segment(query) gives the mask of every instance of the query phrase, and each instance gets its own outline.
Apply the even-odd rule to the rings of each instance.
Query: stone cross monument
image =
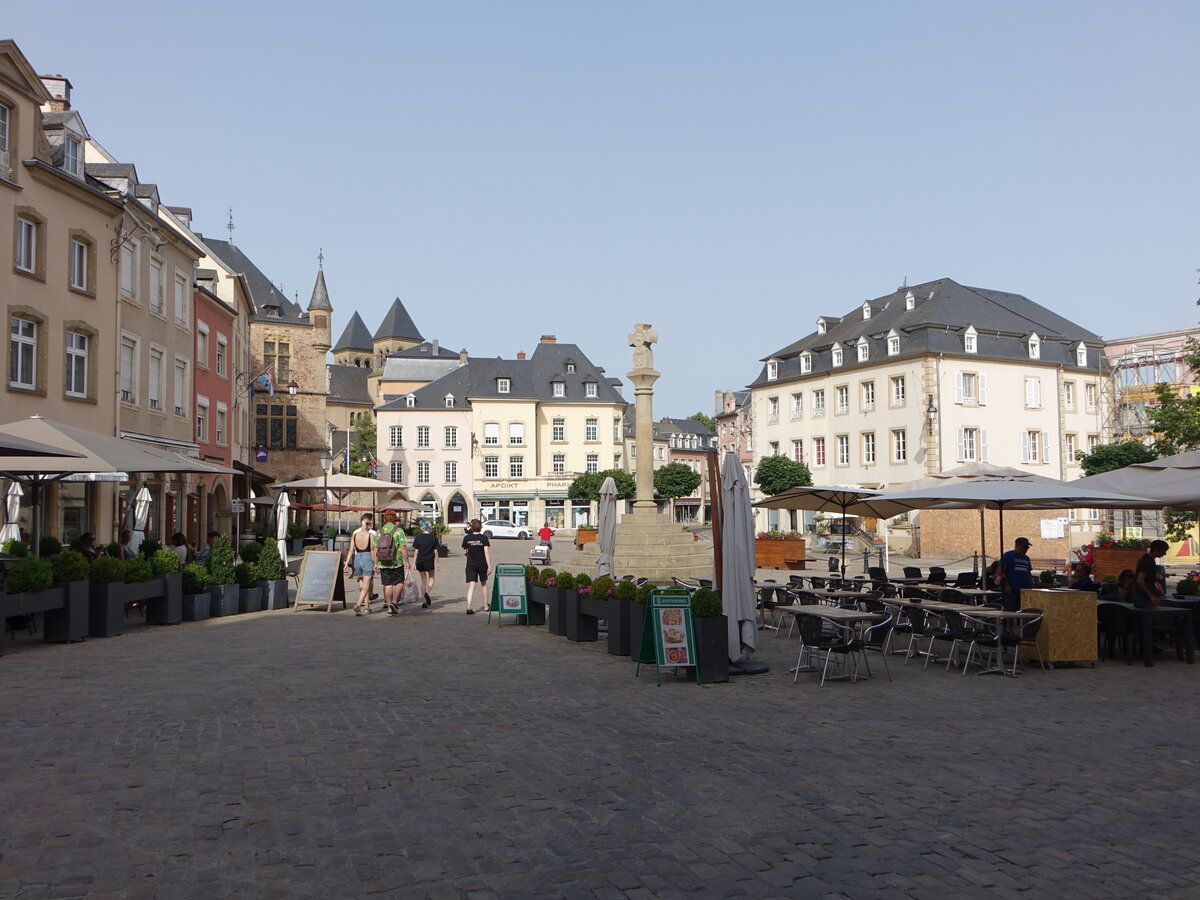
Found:
[[[633,504],[635,513],[656,513],[653,480],[653,412],[652,408],[653,386],[661,374],[653,369],[653,352],[652,345],[658,341],[658,336],[649,323],[636,323],[632,333],[628,335],[628,345],[633,348],[632,369],[626,374],[634,386],[635,398],[635,443],[638,462],[636,473],[636,498]]]

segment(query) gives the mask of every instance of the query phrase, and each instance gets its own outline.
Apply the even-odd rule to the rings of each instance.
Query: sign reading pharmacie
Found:
[[[553,480],[531,479],[490,480],[479,482],[476,496],[480,498],[486,498],[494,494],[525,497],[537,494],[544,496],[561,494],[564,499],[572,480]]]

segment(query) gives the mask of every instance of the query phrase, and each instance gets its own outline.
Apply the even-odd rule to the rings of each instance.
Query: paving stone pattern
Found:
[[[351,612],[275,611],[164,628],[135,625],[122,637],[62,647],[7,637],[0,665],[0,897],[448,897],[680,898],[687,897],[1200,897],[1196,772],[1200,734],[1194,711],[1199,668],[1167,660],[1152,669],[1106,661],[1097,667],[1030,672],[1018,680],[950,674],[892,657],[893,678],[819,686],[811,674],[792,684],[796,641],[760,634],[771,673],[706,687],[668,676],[662,685],[597,644],[574,645],[539,628],[497,627],[486,615],[464,616],[460,558],[449,558],[432,611],[355,618]],[[499,561],[523,559],[528,543],[497,547]]]

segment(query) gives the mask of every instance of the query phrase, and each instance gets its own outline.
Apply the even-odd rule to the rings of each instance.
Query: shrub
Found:
[[[210,583],[208,571],[205,567],[197,564],[189,564],[183,568],[183,594],[201,594],[207,592]]]
[[[209,561],[209,570],[211,583],[217,585],[231,585],[237,583],[234,568],[234,557],[231,545],[227,535],[221,534],[214,540]]]
[[[593,583],[592,577],[585,573],[580,573],[575,576],[576,588],[591,587]]]
[[[183,568],[178,555],[173,550],[161,549],[154,553],[150,560],[153,575],[162,575],[178,573]]]
[[[1189,577],[1180,580],[1176,586],[1176,593],[1186,596],[1193,596],[1200,592],[1200,584]]]
[[[105,548],[107,555],[114,558],[121,559],[121,551],[120,546],[116,541],[106,544]]]
[[[148,560],[152,558],[155,553],[162,549],[162,543],[156,538],[147,538],[139,545],[139,554]]]
[[[525,565],[525,578],[531,582],[536,583],[538,573],[538,569],[534,566],[530,565]]]
[[[13,557],[24,558],[29,556],[29,545],[22,541],[14,539],[4,542],[0,548],[0,552]]]
[[[1107,574],[1101,578],[1102,583],[1117,583],[1118,579],[1117,575],[1111,574]]]
[[[324,549],[320,544],[310,544],[303,547],[302,552],[306,553],[310,551],[320,551]]]
[[[305,537],[306,529],[302,524],[296,523],[290,523],[287,527],[287,537],[292,539]]]
[[[33,593],[46,590],[51,587],[54,581],[53,570],[49,562],[38,558],[26,557],[19,560],[11,567],[5,580],[5,586],[8,593]]]
[[[559,589],[572,590],[576,589],[576,579],[574,575],[568,572],[560,573],[556,576],[554,586]]]
[[[59,539],[51,535],[43,535],[39,542],[39,557],[46,559],[62,552],[63,546]]]
[[[596,578],[591,584],[591,592],[593,596],[603,599],[607,598],[613,595],[615,588],[615,584],[613,580],[610,576],[604,575]]]
[[[1042,570],[1039,575],[1040,582],[1044,584],[1053,584],[1055,580],[1055,572],[1052,570]]]
[[[59,583],[87,580],[89,567],[87,558],[80,552],[76,550],[65,550],[49,558],[53,572],[54,582]]]
[[[277,581],[285,578],[285,566],[279,552],[278,544],[272,541],[266,543],[263,547],[256,564],[256,575],[258,579],[266,581]]]
[[[656,589],[656,585],[649,581],[644,584],[637,587],[637,593],[634,599],[635,602],[641,605],[648,605],[651,592]]]
[[[255,564],[258,562],[265,547],[265,543],[251,542],[242,546],[240,553],[241,560],[246,563]]]
[[[256,583],[256,572],[255,567],[250,564],[245,562],[240,562],[234,568],[234,575],[236,582],[241,588],[246,589],[255,587]]]
[[[692,614],[698,618],[714,617],[723,614],[723,606],[721,598],[710,588],[699,588],[691,595],[691,606]]]
[[[614,594],[617,599],[621,601],[636,601],[638,590],[636,583],[632,581],[622,580],[615,583]]]
[[[104,584],[121,582],[125,580],[125,569],[126,563],[114,556],[101,556],[90,562],[88,578],[90,582]]]
[[[142,556],[138,556],[128,561],[125,565],[124,576],[125,582],[129,584],[147,582],[155,575],[149,560]]]
[[[537,579],[537,585],[540,587],[551,587],[555,586],[556,570],[547,566],[541,570]]]

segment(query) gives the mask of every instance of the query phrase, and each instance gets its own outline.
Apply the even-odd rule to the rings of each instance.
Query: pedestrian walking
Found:
[[[344,570],[346,574],[357,577],[359,589],[358,599],[354,607],[355,615],[360,616],[372,611],[370,605],[376,561],[376,546],[377,536],[373,527],[375,518],[369,513],[364,513],[360,520],[360,526],[351,536],[350,543],[345,555]]]
[[[466,552],[466,566],[465,573],[467,593],[466,598],[467,605],[466,614],[471,615],[475,613],[472,607],[473,595],[476,583],[480,584],[481,593],[484,589],[490,569],[490,543],[488,537],[481,533],[482,526],[478,518],[470,521],[469,529],[463,538],[462,547]],[[486,607],[486,595],[484,601]]]
[[[416,571],[420,574],[421,582],[420,589],[423,597],[422,608],[427,609],[431,607],[431,592],[434,587],[437,572],[440,568],[437,551],[440,543],[436,535],[432,534],[431,523],[427,520],[421,520],[421,533],[413,539],[414,564]]]
[[[390,616],[399,615],[405,574],[404,569],[409,551],[406,535],[397,521],[397,513],[388,509],[384,514],[384,522],[375,539],[375,569],[379,572],[384,591],[385,606]]]

